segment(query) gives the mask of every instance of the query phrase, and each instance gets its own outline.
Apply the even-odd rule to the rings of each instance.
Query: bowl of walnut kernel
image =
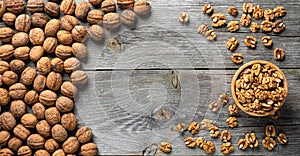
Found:
[[[286,78],[284,74],[279,67],[270,62],[261,60],[256,60],[247,63],[240,67],[233,77],[231,87],[232,96],[235,102],[241,110],[250,115],[259,117],[264,116],[270,116],[275,114],[285,102],[288,92],[288,86]]]

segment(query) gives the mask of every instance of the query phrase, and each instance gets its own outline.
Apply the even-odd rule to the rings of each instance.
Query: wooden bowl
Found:
[[[288,86],[286,78],[284,74],[281,69],[272,63],[267,61],[260,60],[256,60],[247,63],[240,67],[235,74],[232,79],[231,88],[232,96],[234,101],[241,110],[250,115],[253,116],[261,117],[266,116],[274,115],[276,111],[280,110],[279,109],[284,103],[286,99],[288,92]],[[244,69],[248,67],[253,65],[254,64],[261,64],[263,65],[268,64],[278,71],[283,77],[283,87],[286,92],[285,93],[285,98],[281,101],[282,103],[280,106],[276,107],[275,106],[273,110],[263,113],[258,113],[250,111],[247,111],[243,105],[241,104],[237,98],[236,93],[236,81],[240,74],[240,73],[244,71]]]

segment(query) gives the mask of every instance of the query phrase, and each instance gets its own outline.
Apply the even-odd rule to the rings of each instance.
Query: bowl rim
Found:
[[[262,117],[265,116],[270,116],[275,114],[282,106],[285,102],[288,94],[288,85],[287,80],[285,76],[285,75],[280,68],[271,62],[262,60],[253,60],[255,61],[251,61],[247,63],[246,63],[239,68],[235,73],[232,79],[231,85],[231,89],[232,97],[235,103],[242,111],[252,116]],[[242,71],[246,68],[254,64],[258,64],[256,63],[263,64],[268,64],[272,66],[274,68],[281,74],[283,75],[283,88],[286,90],[285,97],[282,102],[282,105],[279,107],[275,107],[277,108],[272,110],[272,111],[261,114],[253,112],[246,111],[246,109],[241,105],[236,96],[235,88],[235,84],[236,80]]]

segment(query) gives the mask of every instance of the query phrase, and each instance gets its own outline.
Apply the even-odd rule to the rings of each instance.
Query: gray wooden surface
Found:
[[[272,37],[274,44],[271,49],[264,47],[261,43],[261,39],[266,33],[251,33],[248,28],[243,27],[236,33],[229,33],[225,27],[216,30],[218,40],[210,42],[197,33],[197,29],[200,24],[205,24],[209,25],[211,21],[209,17],[201,12],[202,6],[208,2],[214,7],[215,11],[224,13],[227,17],[227,21],[238,20],[242,13],[242,6],[245,1],[237,0],[224,1],[220,0],[208,1],[176,0],[151,0],[152,10],[151,16],[146,18],[139,18],[136,29],[130,30],[124,26],[117,32],[107,33],[106,38],[116,38],[123,44],[123,50],[119,52],[108,51],[104,44],[99,44],[88,40],[89,56],[88,60],[82,64],[83,69],[87,71],[89,76],[89,84],[81,89],[81,93],[76,100],[76,110],[81,124],[91,126],[94,132],[94,140],[99,148],[99,154],[108,155],[142,154],[143,149],[153,143],[159,144],[162,140],[173,143],[173,149],[171,155],[205,155],[204,151],[197,149],[189,149],[184,146],[183,139],[191,134],[187,132],[183,135],[169,132],[169,127],[180,122],[200,121],[204,118],[213,120],[220,130],[229,129],[232,133],[232,142],[236,149],[231,155],[298,155],[300,151],[300,134],[299,97],[298,93],[300,89],[300,56],[299,52],[300,44],[300,17],[298,13],[300,9],[300,0],[246,1],[255,4],[259,4],[265,9],[283,5],[287,10],[287,14],[283,19],[287,29],[282,34],[267,33]],[[237,52],[244,54],[244,62],[260,59],[270,61],[282,68],[288,80],[289,86],[289,92],[287,100],[281,111],[281,117],[276,120],[266,117],[262,118],[252,117],[240,111],[238,117],[239,126],[233,129],[229,128],[225,121],[229,114],[226,105],[216,113],[211,112],[208,106],[210,102],[217,99],[220,94],[225,93],[230,94],[231,77],[240,66],[233,64],[230,59],[232,53],[225,48],[226,41],[233,36],[237,37],[240,42]],[[277,145],[274,151],[270,152],[263,147],[261,141],[264,136],[264,126],[268,123],[274,123],[278,129],[286,133],[290,142],[286,145]],[[258,149],[242,151],[237,148],[237,143],[245,134],[252,131],[256,132],[260,144]],[[173,111],[171,120],[165,122],[157,120],[152,112],[159,107],[165,107]],[[179,74],[181,82],[181,89],[178,93],[172,89],[169,82],[169,75],[172,70],[176,70]],[[207,131],[202,130],[195,136],[201,136],[213,141],[216,146],[215,155],[221,155],[220,148],[222,141],[210,138]],[[273,60],[273,50],[277,47],[285,48],[286,54],[285,60],[281,62]],[[246,47],[244,43],[245,37],[250,35],[256,37],[258,41],[257,47],[254,51]],[[179,11],[187,11],[191,17],[190,23],[186,26],[178,22],[178,15]],[[227,10],[229,6],[235,6],[240,10],[237,19],[228,15]],[[262,20],[253,20],[260,23]]]

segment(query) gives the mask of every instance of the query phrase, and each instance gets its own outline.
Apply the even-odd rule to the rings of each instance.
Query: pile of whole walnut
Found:
[[[97,155],[98,151],[96,144],[92,143],[92,130],[86,126],[78,128],[76,116],[73,112],[74,104],[74,99],[77,93],[77,87],[86,84],[88,79],[87,74],[82,70],[80,70],[81,65],[80,60],[86,59],[88,52],[84,42],[88,37],[95,41],[102,41],[105,37],[105,30],[109,31],[120,27],[121,22],[127,26],[131,26],[135,24],[136,20],[136,14],[141,15],[145,15],[149,14],[151,7],[148,2],[144,0],[140,0],[136,2],[133,0],[118,0],[116,5],[114,0],[89,0],[89,3],[84,1],[77,4],[74,0],[64,0],[60,2],[55,0],[44,3],[44,0],[28,0],[26,3],[22,0],[8,0],[4,1],[0,0],[0,16],[3,22],[6,26],[0,28],[0,39],[1,43],[0,50],[0,128],[0,155],[33,155],[37,156],[58,155]],[[90,24],[89,29],[79,24],[86,21]],[[122,11],[120,16],[117,12],[117,5]],[[69,79],[64,81],[65,75],[68,75]],[[34,62],[35,65],[29,66],[30,62]],[[102,23],[105,28],[101,28]]]

